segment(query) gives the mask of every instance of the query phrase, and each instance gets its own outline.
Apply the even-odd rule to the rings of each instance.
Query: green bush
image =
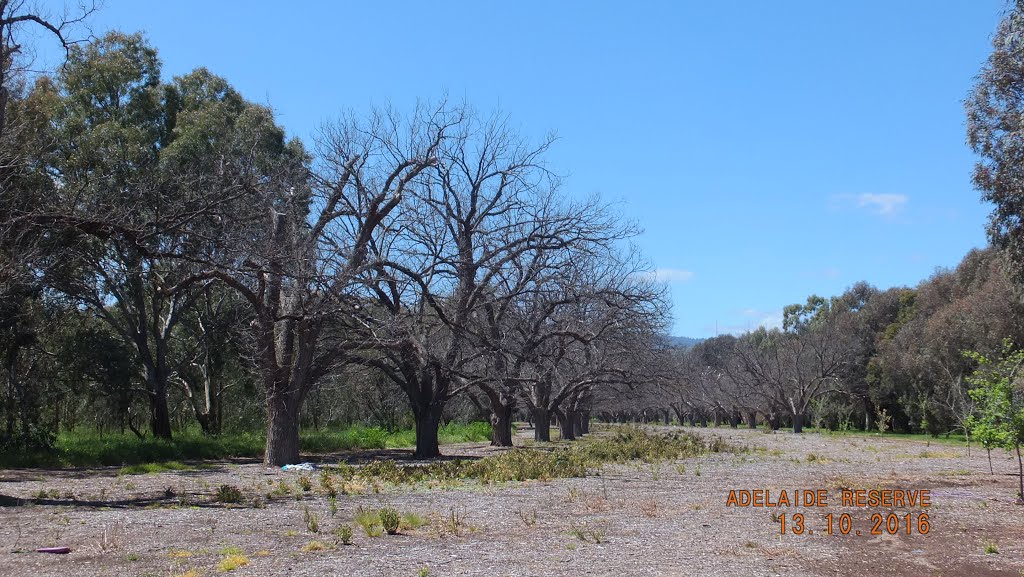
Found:
[[[401,519],[399,512],[394,508],[390,507],[386,507],[379,510],[378,514],[380,519],[381,525],[386,533],[390,535],[397,534]]]

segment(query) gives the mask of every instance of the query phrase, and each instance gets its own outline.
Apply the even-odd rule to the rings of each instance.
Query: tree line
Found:
[[[969,380],[979,364],[967,351],[998,356],[1007,338],[1014,343],[1024,342],[1024,306],[1006,272],[1005,259],[993,248],[972,250],[954,270],[940,270],[915,287],[898,287],[882,290],[860,281],[836,297],[810,296],[805,303],[785,306],[781,328],[761,328],[738,336],[722,335],[701,342],[686,351],[675,350],[669,355],[676,378],[666,378],[662,394],[651,398],[654,414],[686,422],[757,426],[760,422],[773,429],[791,426],[796,433],[811,425],[835,430],[846,429],[933,433],[965,432],[974,408]]]

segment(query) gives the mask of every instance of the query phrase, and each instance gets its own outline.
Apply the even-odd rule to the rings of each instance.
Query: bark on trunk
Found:
[[[415,412],[416,428],[416,445],[415,458],[422,459],[440,457],[438,433],[443,407],[432,405]]]
[[[557,414],[562,440],[573,440],[576,438],[573,425],[574,415],[572,411],[565,411]]]
[[[574,411],[572,414],[572,422],[574,437],[577,438],[581,437],[583,435],[582,414],[578,411]]]
[[[793,429],[794,433],[802,433],[805,419],[805,414],[801,413],[793,414]]]
[[[171,440],[172,436],[171,427],[167,397],[166,386],[161,386],[157,383],[150,396],[151,406],[151,429],[154,437]]]
[[[509,447],[513,447],[512,432],[512,423],[513,407],[499,404],[492,405],[492,412],[490,416],[490,420],[492,427],[491,442],[491,446]]]
[[[299,445],[299,426],[298,411],[284,399],[278,398],[270,398],[268,404],[268,423],[266,449],[264,457],[264,464],[271,466],[281,466],[300,462]]]
[[[757,416],[756,412],[752,411],[747,414],[747,423],[749,429],[757,429]]]
[[[738,428],[738,426],[741,420],[741,416],[739,411],[734,411],[730,413],[730,427],[734,429]]]
[[[590,433],[590,420],[591,416],[589,411],[583,411],[580,413],[581,419],[580,417],[582,434],[586,435]]]
[[[533,410],[534,420],[534,440],[540,442],[550,442],[550,415],[548,410],[540,407]]]

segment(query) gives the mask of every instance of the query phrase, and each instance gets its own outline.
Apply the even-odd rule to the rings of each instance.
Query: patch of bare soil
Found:
[[[831,437],[811,433],[799,435],[719,428],[698,433],[720,436],[750,452],[714,454],[660,465],[608,466],[600,475],[579,479],[483,485],[477,483],[407,487],[359,487],[365,494],[338,495],[334,513],[315,473],[310,474],[311,491],[302,491],[300,474],[247,462],[214,463],[199,470],[118,476],[117,469],[78,471],[0,470],[0,575],[91,575],[157,576],[192,575],[515,576],[562,575],[654,576],[701,575],[1011,575],[1024,575],[1024,507],[1013,505],[1015,461],[1001,453],[994,456],[997,475],[990,475],[983,451],[968,458],[960,447],[878,437]],[[822,508],[726,507],[729,489],[828,490],[829,505]],[[841,506],[841,490],[930,489],[931,507],[873,508]],[[431,523],[390,536],[370,537],[353,521],[358,508],[375,509],[386,506],[421,516]],[[921,534],[915,521],[912,532],[871,534],[873,514],[917,517],[928,513],[928,534]],[[211,502],[219,486],[234,485],[243,491],[243,502],[232,506]],[[481,443],[445,446],[446,454],[479,457],[495,451]],[[353,545],[341,545],[333,531],[344,524],[353,527]],[[70,546],[68,555],[35,553],[36,547]],[[792,535],[793,514],[805,514],[805,533]],[[840,535],[838,517],[850,515],[850,535]],[[835,517],[834,535],[827,535],[825,514]],[[230,571],[224,561],[233,554],[242,565]],[[780,534],[779,514],[787,517],[787,535]],[[316,517],[318,532],[310,531],[309,518]],[[408,458],[405,452],[375,455]]]

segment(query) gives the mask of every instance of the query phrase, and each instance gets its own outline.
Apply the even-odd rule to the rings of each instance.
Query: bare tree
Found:
[[[421,108],[408,120],[389,113],[377,113],[366,123],[351,117],[326,128],[320,146],[322,161],[312,178],[310,189],[266,190],[262,197],[253,199],[248,215],[249,223],[235,228],[242,236],[232,243],[238,253],[222,261],[213,274],[242,295],[255,312],[251,327],[255,347],[254,358],[266,395],[268,418],[265,463],[279,465],[299,460],[299,414],[306,397],[323,378],[347,362],[347,355],[364,348],[363,335],[348,334],[364,315],[366,303],[359,290],[362,275],[381,266],[374,248],[388,239],[388,216],[426,185],[424,171],[437,163],[437,152],[454,122],[452,112],[442,107],[434,109]]]

